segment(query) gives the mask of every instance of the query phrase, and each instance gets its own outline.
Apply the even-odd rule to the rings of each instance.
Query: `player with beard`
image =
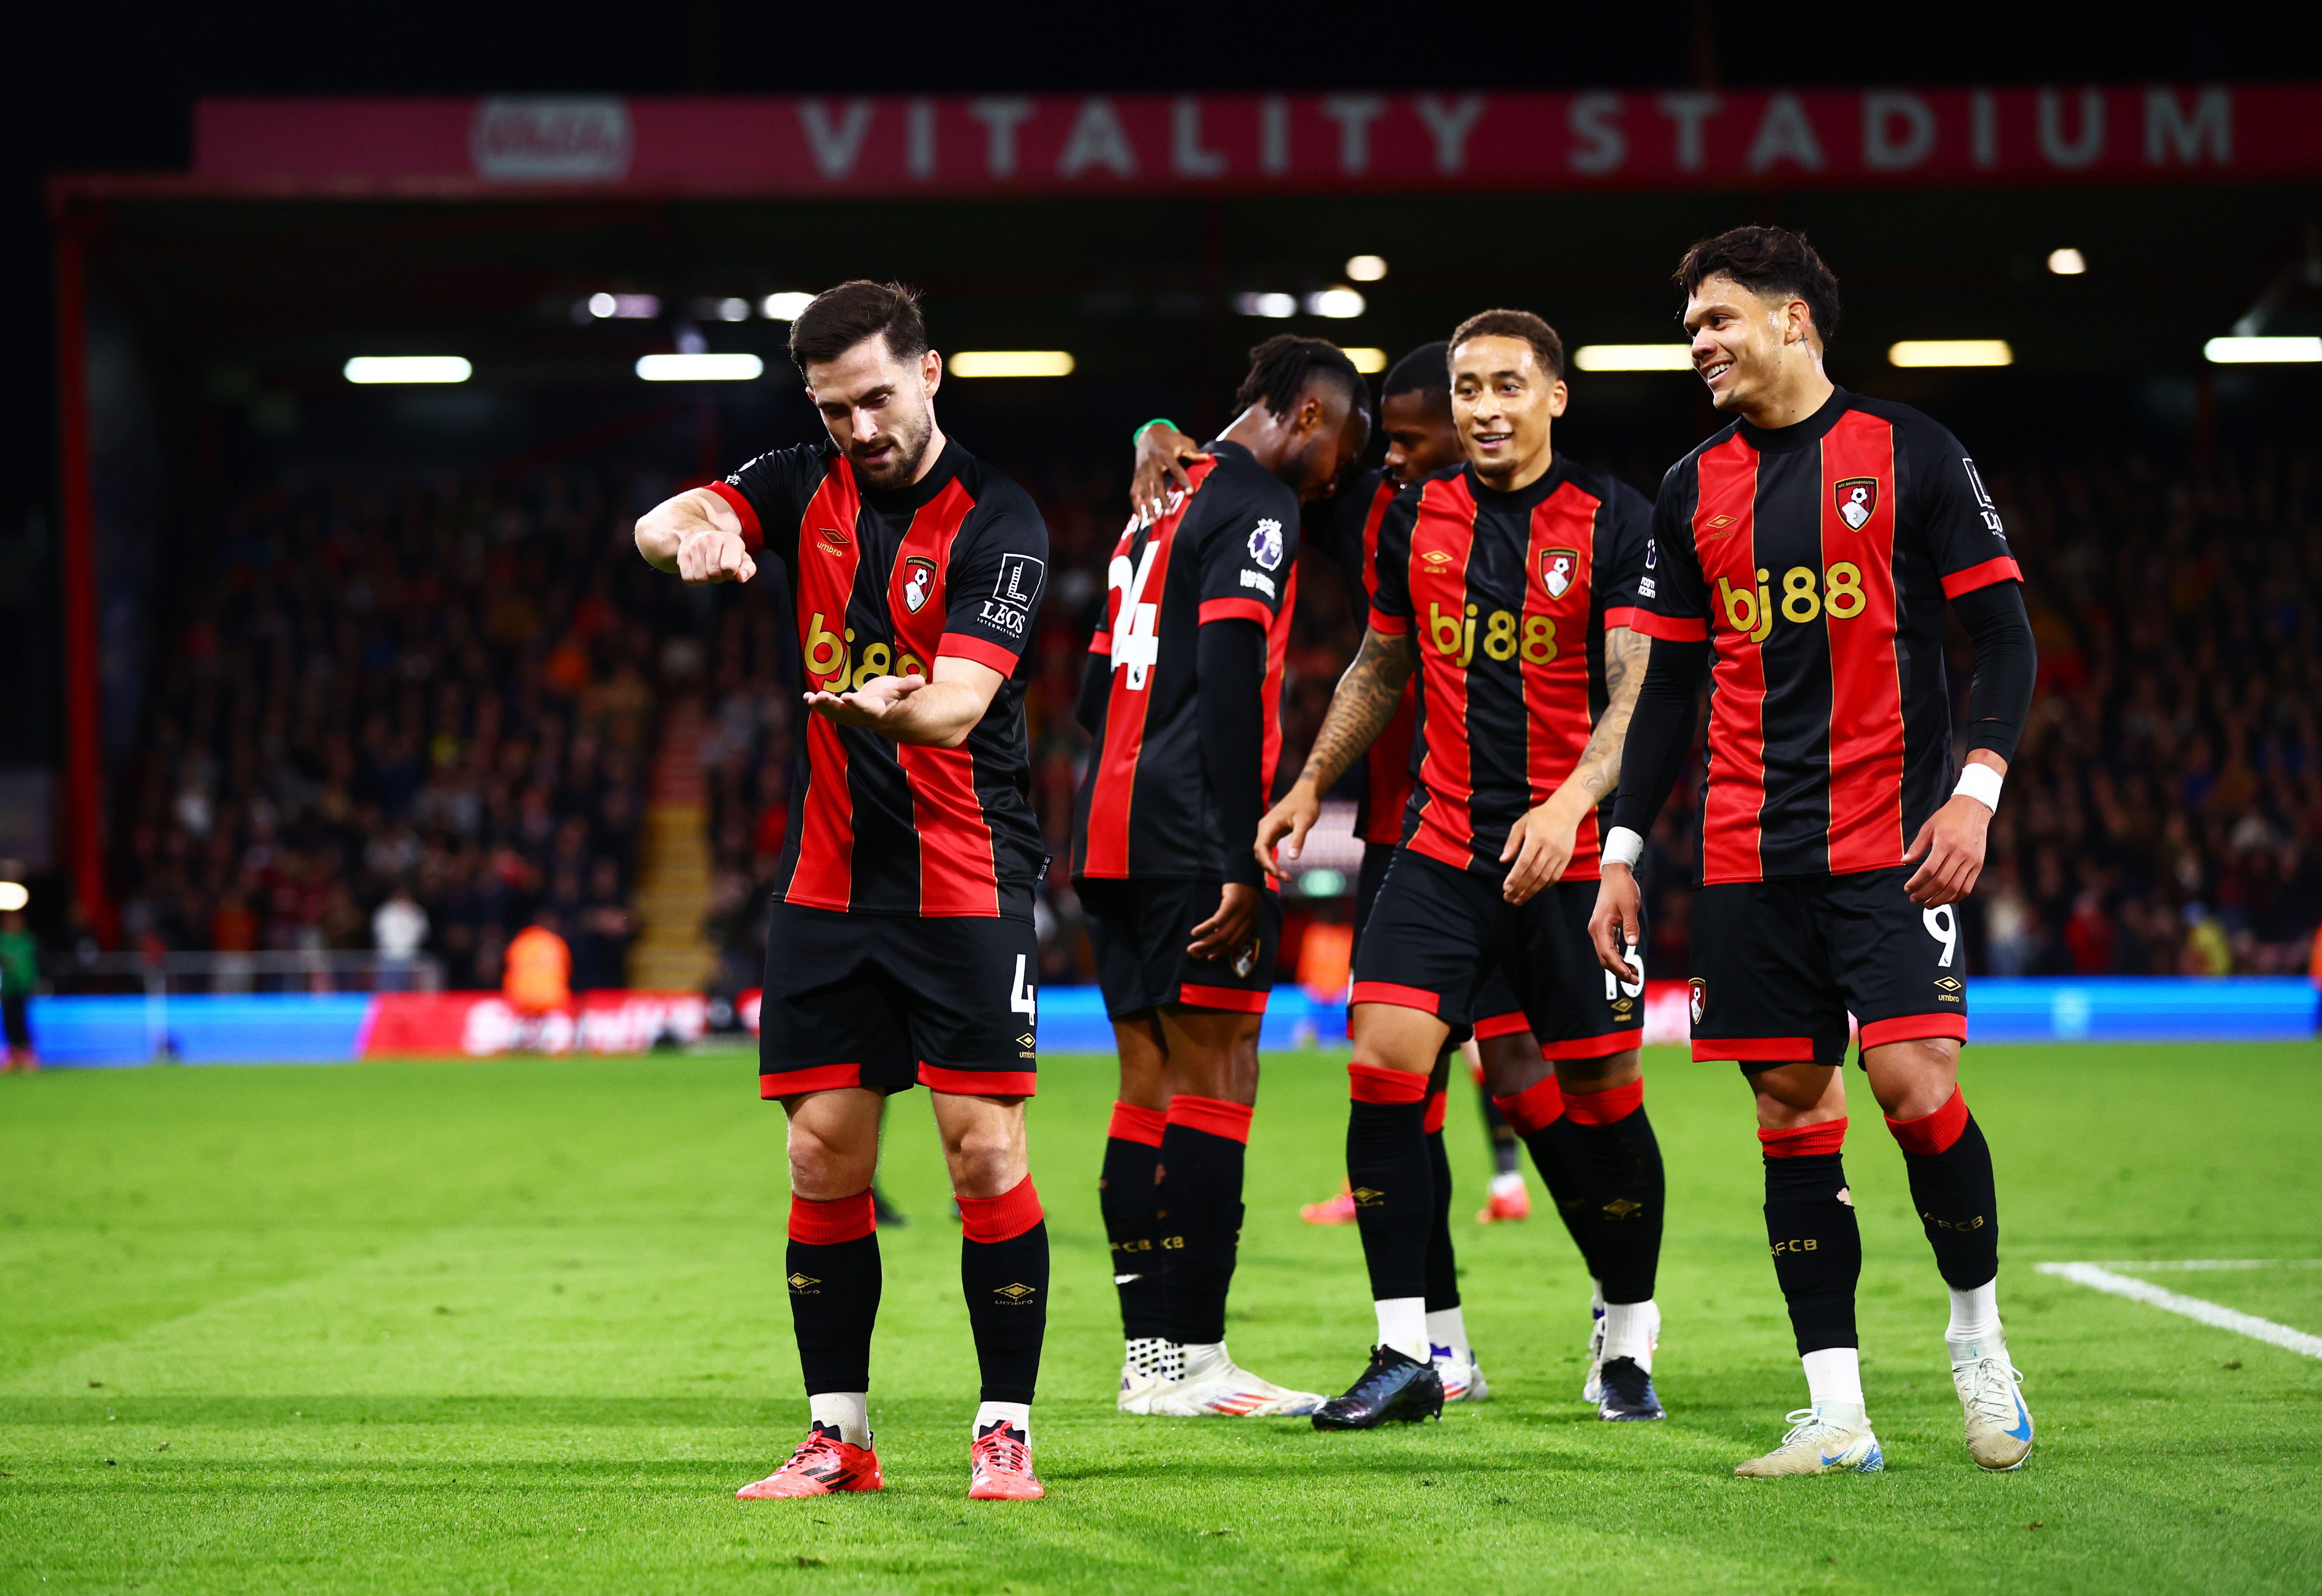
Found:
[[[1884,1464],[1862,1392],[1854,1307],[1862,1245],[1840,1152],[1848,1123],[1843,1069],[1851,1015],[1860,1025],[1860,1064],[1905,1156],[1910,1191],[1952,1301],[1945,1337],[1971,1460],[1988,1471],[2020,1467],[2034,1440],[1996,1305],[1997,1213],[1993,1158],[1957,1084],[1967,1006],[1955,907],[1979,877],[1989,821],[2032,698],[2035,652],[2016,562],[1974,464],[1950,433],[1911,408],[1836,388],[1823,364],[1840,312],[1837,281],[1804,238],[1780,228],[1744,227],[1695,245],[1678,269],[1694,362],[1719,411],[1734,418],[1667,473],[1654,513],[1655,589],[1641,596],[1635,625],[1652,639],[1591,929],[1608,971],[1638,926],[1634,864],[1690,743],[1702,674],[1711,678],[1699,884],[1693,904],[1693,1057],[1738,1061],[1756,1095],[1769,1241],[1805,1373],[1810,1399],[1773,1452],[1739,1465],[1745,1477],[1878,1471]],[[1954,777],[1943,631],[1947,601],[1974,643],[1964,767]]]
[[[1275,974],[1281,920],[1279,896],[1239,840],[1254,831],[1271,789],[1280,737],[1279,696],[1295,595],[1301,503],[1328,492],[1359,456],[1370,426],[1367,387],[1344,352],[1324,341],[1281,336],[1258,345],[1235,401],[1239,414],[1190,464],[1187,485],[1132,519],[1112,555],[1105,616],[1092,640],[1079,716],[1095,740],[1075,807],[1072,864],[1121,1067],[1100,1187],[1127,1342],[1118,1403],[1123,1412],[1179,1417],[1307,1415],[1322,1400],[1240,1371],[1225,1347],[1224,1316],[1241,1222],[1244,1158],[1258,1081],[1257,1035]]]
[[[932,407],[943,372],[910,289],[856,280],[822,293],[793,322],[789,347],[829,433],[826,442],[760,455],[721,482],[677,495],[639,520],[635,542],[647,561],[691,583],[751,580],[762,552],[785,567],[806,685],[803,768],[770,910],[759,1085],[788,1115],[791,1199],[786,1276],[809,1408],[810,1435],[785,1464],[736,1495],[782,1499],[882,1487],[867,1414],[868,1356],[882,1279],[872,1190],[885,1094],[927,1084],[964,1225],[961,1273],[983,1382],[971,1429],[971,1498],[1021,1500],[1045,1493],[1032,1469],[1030,1414],[1045,1327],[1050,1256],[1040,1203],[1028,1172],[1023,1105],[1035,1090],[1038,956],[1031,895],[1046,853],[1033,811],[1018,662],[1046,577],[1047,531],[1028,495],[943,434]]]
[[[1641,970],[1605,980],[1586,941],[1600,803],[1613,788],[1643,649],[1628,623],[1645,561],[1646,515],[1641,497],[1556,453],[1550,433],[1568,399],[1561,341],[1529,312],[1491,311],[1468,319],[1449,342],[1452,402],[1467,461],[1397,497],[1379,529],[1372,613],[1362,652],[1340,682],[1303,773],[1260,826],[1255,852],[1272,869],[1276,843],[1294,859],[1320,812],[1320,795],[1389,724],[1408,682],[1418,680],[1415,780],[1402,837],[1367,923],[1353,974],[1348,1164],[1380,1330],[1368,1368],[1348,1391],[1315,1413],[1317,1428],[1360,1428],[1433,1416],[1444,1400],[1424,1321],[1427,1263],[1439,1206],[1425,1144],[1427,1081],[1445,1044],[1485,1019],[1487,980],[1503,973],[1550,1063],[1533,1085],[1502,1099],[1521,1129],[1533,1104],[1550,1099],[1573,1122],[1584,1209],[1595,1218],[1586,1250],[1607,1299],[1599,1407],[1604,1419],[1656,1419],[1663,1414],[1650,1378],[1657,1309],[1651,1301],[1664,1202],[1659,1154],[1641,1102]]]
[[[1599,1402],[1604,1303],[1600,1273],[1591,1256],[1594,1231],[1607,1220],[1589,1208],[1579,1177],[1584,1141],[1557,1097],[1553,1072],[1503,972],[1487,978],[1471,1041],[1446,1052],[1431,1081],[1425,1123],[1437,1200],[1427,1263],[1426,1308],[1430,1354],[1449,1400],[1484,1400],[1490,1394],[1465,1324],[1449,1219],[1453,1184],[1442,1129],[1452,1053],[1467,1053],[1480,1087],[1485,1120],[1497,1168],[1479,1223],[1525,1218],[1530,1205],[1516,1161],[1519,1140],[1529,1149],[1563,1221],[1589,1266],[1594,1291],[1588,1365],[1581,1399]],[[1411,350],[1385,376],[1378,408],[1387,447],[1383,464],[1358,476],[1342,491],[1308,507],[1308,542],[1330,556],[1367,615],[1376,587],[1377,534],[1395,495],[1432,474],[1458,466],[1466,455],[1451,405],[1448,342],[1438,341]],[[1353,914],[1356,946],[1399,841],[1413,783],[1412,752],[1417,688],[1410,682],[1385,731],[1361,753],[1356,834],[1365,842]],[[1132,488],[1138,504],[1157,503],[1183,481],[1183,463],[1199,446],[1164,418],[1139,429]],[[1301,1211],[1311,1223],[1357,1223],[1358,1212],[1350,1190]],[[1611,485],[1632,516],[1648,513],[1641,496],[1617,481]],[[1502,1101],[1525,1121],[1521,1135],[1502,1109]]]

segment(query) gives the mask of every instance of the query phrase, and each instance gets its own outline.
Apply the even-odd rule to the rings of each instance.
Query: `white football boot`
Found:
[[[1446,1401],[1483,1401],[1490,1399],[1488,1383],[1471,1348],[1467,1359],[1460,1358],[1454,1348],[1431,1343],[1431,1361],[1443,1384]]]
[[[1175,1383],[1184,1370],[1184,1351],[1180,1345],[1156,1336],[1128,1339],[1117,1406],[1120,1412],[1143,1415],[1150,1411],[1148,1403],[1155,1393]]]
[[[1588,1363],[1581,1396],[1584,1402],[1601,1406],[1604,1394],[1602,1377],[1604,1363],[1605,1311],[1604,1301],[1599,1288],[1592,1297],[1592,1321],[1588,1345]],[[1648,1342],[1649,1350],[1657,1354],[1661,1323],[1660,1312],[1656,1302],[1653,1306]]]
[[[1241,1370],[1234,1363],[1223,1342],[1184,1345],[1183,1372],[1178,1381],[1148,1393],[1139,1411],[1156,1417],[1288,1417],[1310,1415],[1326,1400],[1322,1395],[1290,1390]]]
[[[2008,1472],[2022,1467],[2033,1447],[2034,1422],[2016,1388],[2022,1377],[2010,1363],[2003,1336],[1967,1342],[1947,1342],[1952,1360],[1952,1375],[1963,1409],[1966,1444],[1972,1460],[1987,1472]]]
[[[1786,1414],[1790,1427],[1777,1448],[1766,1455],[1742,1463],[1735,1468],[1736,1476],[1758,1478],[1851,1472],[1872,1473],[1883,1470],[1883,1454],[1867,1419],[1859,1409],[1825,1417],[1822,1408],[1808,1408]]]

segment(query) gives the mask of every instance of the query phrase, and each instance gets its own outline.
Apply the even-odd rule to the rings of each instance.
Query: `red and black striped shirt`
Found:
[[[1366,612],[1376,591],[1378,535],[1387,510],[1402,488],[1380,469],[1363,473],[1313,515],[1315,537],[1343,571],[1351,594]],[[1400,842],[1413,782],[1411,754],[1416,712],[1417,687],[1409,683],[1389,725],[1363,754],[1354,834],[1366,843],[1389,844]]]
[[[1403,845],[1451,865],[1500,879],[1507,868],[1498,859],[1513,822],[1552,795],[1570,774],[1604,707],[1603,635],[1606,628],[1632,625],[1649,542],[1650,506],[1633,488],[1559,458],[1541,479],[1514,494],[1491,490],[1466,466],[1434,476],[1397,496],[1381,520],[1370,626],[1385,634],[1412,634],[1419,657],[1413,790],[1406,810]],[[1579,826],[1565,880],[1595,879],[1602,832],[1594,813]]]
[[[1655,510],[1653,566],[1635,626],[1659,639],[1712,642],[1714,656],[1700,878],[1703,885],[1869,871],[1898,865],[1915,830],[1945,801],[1952,773],[1949,697],[1942,649],[1944,601],[1997,581],[2022,579],[1992,502],[1966,451],[1948,431],[1912,408],[1840,390],[1806,421],[1772,431],[1738,421],[1710,438],[1667,473]]]
[[[1108,672],[1101,730],[1077,798],[1072,871],[1083,879],[1167,878],[1230,882],[1258,875],[1249,849],[1272,786],[1282,737],[1279,707],[1285,654],[1295,602],[1301,509],[1294,491],[1237,444],[1217,441],[1189,466],[1190,489],[1171,498],[1157,521],[1131,520],[1110,561],[1107,608],[1089,647]],[[1201,718],[1201,628],[1235,622],[1255,624],[1265,635],[1256,787],[1250,791],[1220,795],[1203,760]]]
[[[845,458],[828,442],[763,454],[710,488],[734,506],[751,542],[772,552],[788,574],[806,688],[842,692],[883,674],[928,674],[939,655],[973,660],[1009,677],[959,749],[910,745],[810,713],[805,716],[802,784],[796,786],[774,896],[793,904],[832,910],[901,916],[1031,918],[1031,891],[1047,856],[1032,807],[1019,661],[1042,593],[1047,554],[1046,526],[1029,497],[1014,482],[951,442],[924,479],[900,492],[865,490]]]

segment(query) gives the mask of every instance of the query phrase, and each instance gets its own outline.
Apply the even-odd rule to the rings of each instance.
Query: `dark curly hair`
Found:
[[[1319,380],[1334,383],[1347,395],[1351,411],[1367,415],[1368,386],[1343,350],[1327,341],[1281,333],[1250,350],[1251,368],[1234,396],[1237,411],[1262,402],[1277,417],[1290,416],[1310,388]]]
[[[1781,227],[1748,225],[1696,242],[1686,252],[1674,278],[1688,298],[1712,276],[1723,275],[1759,296],[1801,298],[1808,306],[1814,329],[1825,350],[1833,342],[1841,315],[1838,280],[1803,234]]]

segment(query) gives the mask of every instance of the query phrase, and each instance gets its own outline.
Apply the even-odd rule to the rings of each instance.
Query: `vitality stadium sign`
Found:
[[[196,110],[195,183],[242,192],[414,197],[588,188],[683,196],[1490,190],[2017,185],[2293,180],[2322,176],[2322,86],[2140,85],[1986,89],[1714,92],[1706,90],[1303,95],[845,96],[700,98],[534,97],[389,100],[209,99]]]

